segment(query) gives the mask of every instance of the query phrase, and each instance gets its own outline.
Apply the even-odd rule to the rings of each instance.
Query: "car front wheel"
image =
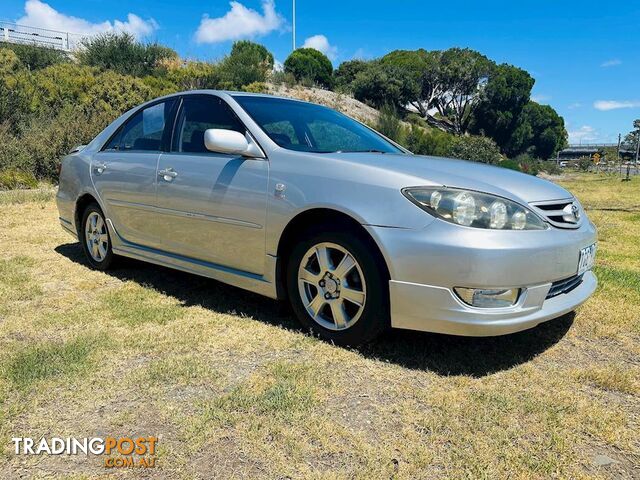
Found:
[[[358,345],[371,341],[383,331],[389,323],[388,304],[388,282],[383,273],[371,244],[350,232],[336,231],[310,234],[294,248],[288,264],[288,293],[294,312],[302,324],[324,339],[340,345]]]

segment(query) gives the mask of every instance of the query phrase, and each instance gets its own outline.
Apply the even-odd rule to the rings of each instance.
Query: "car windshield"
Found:
[[[275,143],[284,148],[297,151],[318,153],[351,152],[403,153],[403,151],[370,129],[346,116],[327,107],[298,101],[271,97],[236,95],[234,98]]]

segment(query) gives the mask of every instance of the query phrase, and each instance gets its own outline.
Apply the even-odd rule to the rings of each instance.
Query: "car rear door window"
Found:
[[[163,138],[169,133],[171,113],[175,100],[168,100],[168,101],[157,103],[141,110],[128,120],[120,130],[118,134],[113,137],[106,146],[104,150],[137,151],[162,151]]]

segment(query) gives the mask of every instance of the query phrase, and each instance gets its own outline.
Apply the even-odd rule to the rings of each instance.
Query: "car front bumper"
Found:
[[[474,308],[465,304],[448,288],[396,281],[390,281],[391,311],[392,327],[466,336],[490,336],[508,334],[534,327],[542,322],[553,319],[573,310],[583,303],[595,291],[597,284],[596,276],[590,271],[585,273],[579,286],[569,292],[545,300],[552,283],[528,287],[515,306],[507,308]]]
[[[586,219],[578,230],[565,230],[554,228],[542,231],[493,231],[461,227],[441,221],[433,222],[423,230],[413,230],[370,226],[366,227],[380,247],[387,263],[391,277],[390,286],[391,327],[467,336],[490,336],[507,334],[527,329],[571,311],[586,301],[596,288],[598,280],[591,271],[585,272],[579,285],[567,293],[546,298],[554,282],[576,276],[580,250],[596,241],[596,228]],[[521,288],[522,292],[515,305],[503,308],[480,308],[467,305],[453,291],[453,287],[488,288]]]

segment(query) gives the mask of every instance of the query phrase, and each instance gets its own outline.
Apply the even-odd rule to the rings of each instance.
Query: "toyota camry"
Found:
[[[287,299],[302,325],[324,339],[343,345],[357,345],[371,340],[389,327],[472,336],[500,335],[527,329],[576,309],[593,293],[597,282],[592,270],[596,247],[596,231],[575,196],[554,183],[507,169],[469,161],[415,155],[366,126],[327,107],[273,96],[208,90],[174,94],[145,103],[119,117],[87,145],[74,149],[62,162],[57,201],[61,225],[79,239],[91,267],[106,271],[120,255],[205,276],[276,299]]]

